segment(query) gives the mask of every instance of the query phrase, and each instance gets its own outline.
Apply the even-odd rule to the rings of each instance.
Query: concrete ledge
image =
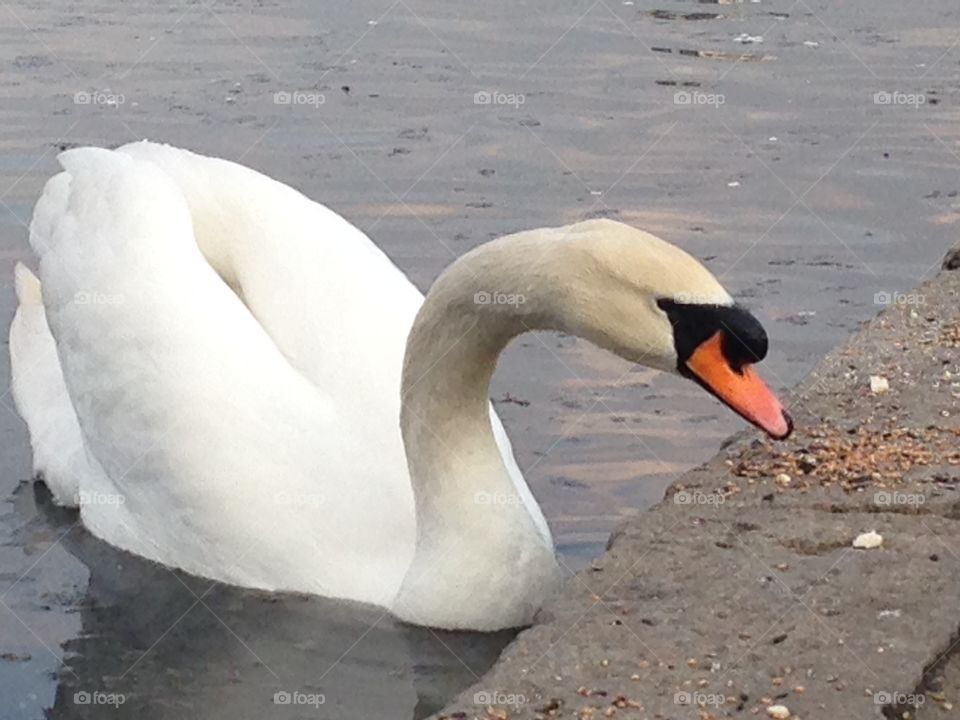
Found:
[[[892,306],[831,355],[794,391],[792,405],[799,429],[788,443],[773,445],[750,433],[739,436],[710,463],[686,475],[654,510],[630,520],[616,532],[605,555],[575,577],[541,613],[538,624],[522,633],[481,681],[458,697],[438,718],[591,718],[610,717],[688,720],[776,716],[783,705],[791,718],[817,719],[913,717],[922,702],[920,718],[949,717],[960,699],[930,688],[930,678],[942,669],[960,630],[960,352],[960,272],[945,271],[916,290],[912,303]],[[884,536],[881,548],[853,549],[853,538],[872,529]],[[889,391],[872,393],[870,376],[887,378]]]

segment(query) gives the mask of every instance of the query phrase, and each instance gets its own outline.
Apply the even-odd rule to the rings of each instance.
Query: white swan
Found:
[[[672,245],[623,224],[601,219],[507,236],[472,250],[440,275],[426,299],[364,234],[329,209],[244,166],[144,141],[113,150],[83,147],[59,155],[64,170],[48,182],[34,212],[30,235],[43,285],[23,266],[17,268],[18,307],[10,338],[14,398],[30,432],[36,474],[43,476],[59,503],[79,506],[85,527],[111,544],[188,572],[241,586],[312,593],[381,605],[405,621],[439,627],[487,630],[525,625],[559,579],[550,531],[513,458],[510,444],[488,401],[488,386],[498,355],[511,338],[530,329],[566,330],[637,363],[688,375],[776,438],[790,433],[789,417],[748,366],[767,352],[764,331],[698,262]]]

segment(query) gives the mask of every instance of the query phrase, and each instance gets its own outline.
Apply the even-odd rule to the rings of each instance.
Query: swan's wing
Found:
[[[9,346],[11,367],[11,392],[18,412],[27,425],[33,452],[33,473],[43,478],[58,504],[72,506],[78,505],[81,478],[91,472],[87,459],[77,418],[66,388],[54,341],[47,324],[39,279],[25,266],[19,262],[14,270],[18,307],[10,328]]]
[[[242,165],[169,146],[144,141],[123,146],[116,151],[155,166],[173,180],[189,207],[197,244],[212,267],[232,287],[290,362],[343,408],[356,407],[369,418],[371,407],[380,409],[386,397],[395,402],[398,416],[400,375],[406,338],[424,296],[365,234],[335,212],[286,185]]]
[[[113,151],[82,147],[59,155],[64,171],[50,179],[34,211],[30,241],[40,260],[43,300],[65,380],[87,446],[116,486],[133,504],[163,495],[163,485],[201,481],[197,474],[206,471],[222,476],[241,469],[245,460],[256,463],[262,455],[277,452],[281,465],[285,450],[275,447],[285,439],[295,448],[297,437],[286,425],[313,413],[315,426],[325,417],[323,397],[292,370],[258,323],[205,262],[195,243],[188,209],[176,186],[158,169]],[[242,432],[253,433],[276,418],[284,427],[247,447]],[[240,423],[235,440],[226,426],[230,419]],[[194,490],[199,505],[206,499]],[[272,418],[288,410],[292,416]],[[140,509],[150,515],[148,504]]]
[[[248,586],[301,590],[384,603],[395,591],[413,548],[412,501],[401,449],[398,462],[384,462],[383,442],[400,443],[395,427],[388,441],[371,438],[322,390],[294,368],[262,326],[199,253],[190,211],[178,185],[156,166],[113,151],[85,147],[60,154],[64,171],[49,181],[35,210],[30,242],[39,256],[44,306],[86,448],[104,471],[80,513],[92,533],[128,550],[201,575]],[[351,552],[329,553],[340,546]]]
[[[338,214],[280,182],[237,163],[142,140],[119,148],[118,152],[156,166],[175,182],[190,208],[196,240],[205,258],[243,301],[290,362],[325,393],[340,411],[360,421],[367,439],[376,444],[384,465],[399,467],[397,483],[407,490],[406,462],[398,431],[401,372],[407,336],[424,297],[383,251],[362,232]],[[550,539],[548,526],[521,473],[500,420],[491,406],[491,419],[495,438],[519,493],[544,537]]]

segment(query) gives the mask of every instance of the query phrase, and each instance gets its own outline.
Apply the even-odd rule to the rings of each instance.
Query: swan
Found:
[[[467,252],[440,275],[425,298],[379,248],[342,217],[287,186],[239,164],[144,140],[111,150],[88,146],[58,155],[63,170],[48,180],[34,210],[29,234],[39,273],[18,264],[14,276],[19,305],[10,329],[12,395],[30,435],[35,476],[43,478],[59,504],[75,506],[90,533],[121,549],[215,581],[273,591],[295,591],[378,605],[408,623],[448,629],[493,630],[527,625],[561,577],[549,528],[523,477],[487,392],[499,355],[512,338],[533,329],[573,333],[632,362],[689,377],[772,437],[785,438],[793,427],[787,412],[751,367],[767,353],[767,337],[761,326],[696,259],[662,239],[619,222],[598,219],[507,235]]]

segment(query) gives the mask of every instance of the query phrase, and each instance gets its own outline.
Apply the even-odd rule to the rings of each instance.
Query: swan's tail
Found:
[[[79,476],[84,472],[86,458],[77,417],[67,392],[54,341],[47,322],[39,279],[24,265],[18,262],[15,268],[15,283],[18,307],[10,328],[9,343],[12,381],[11,390],[17,410],[27,425],[33,452],[33,473],[44,479],[57,503],[70,506],[79,505]]]
[[[18,262],[15,266],[15,287],[17,300],[20,305],[42,305],[42,297],[41,286],[38,278],[22,263]]]

